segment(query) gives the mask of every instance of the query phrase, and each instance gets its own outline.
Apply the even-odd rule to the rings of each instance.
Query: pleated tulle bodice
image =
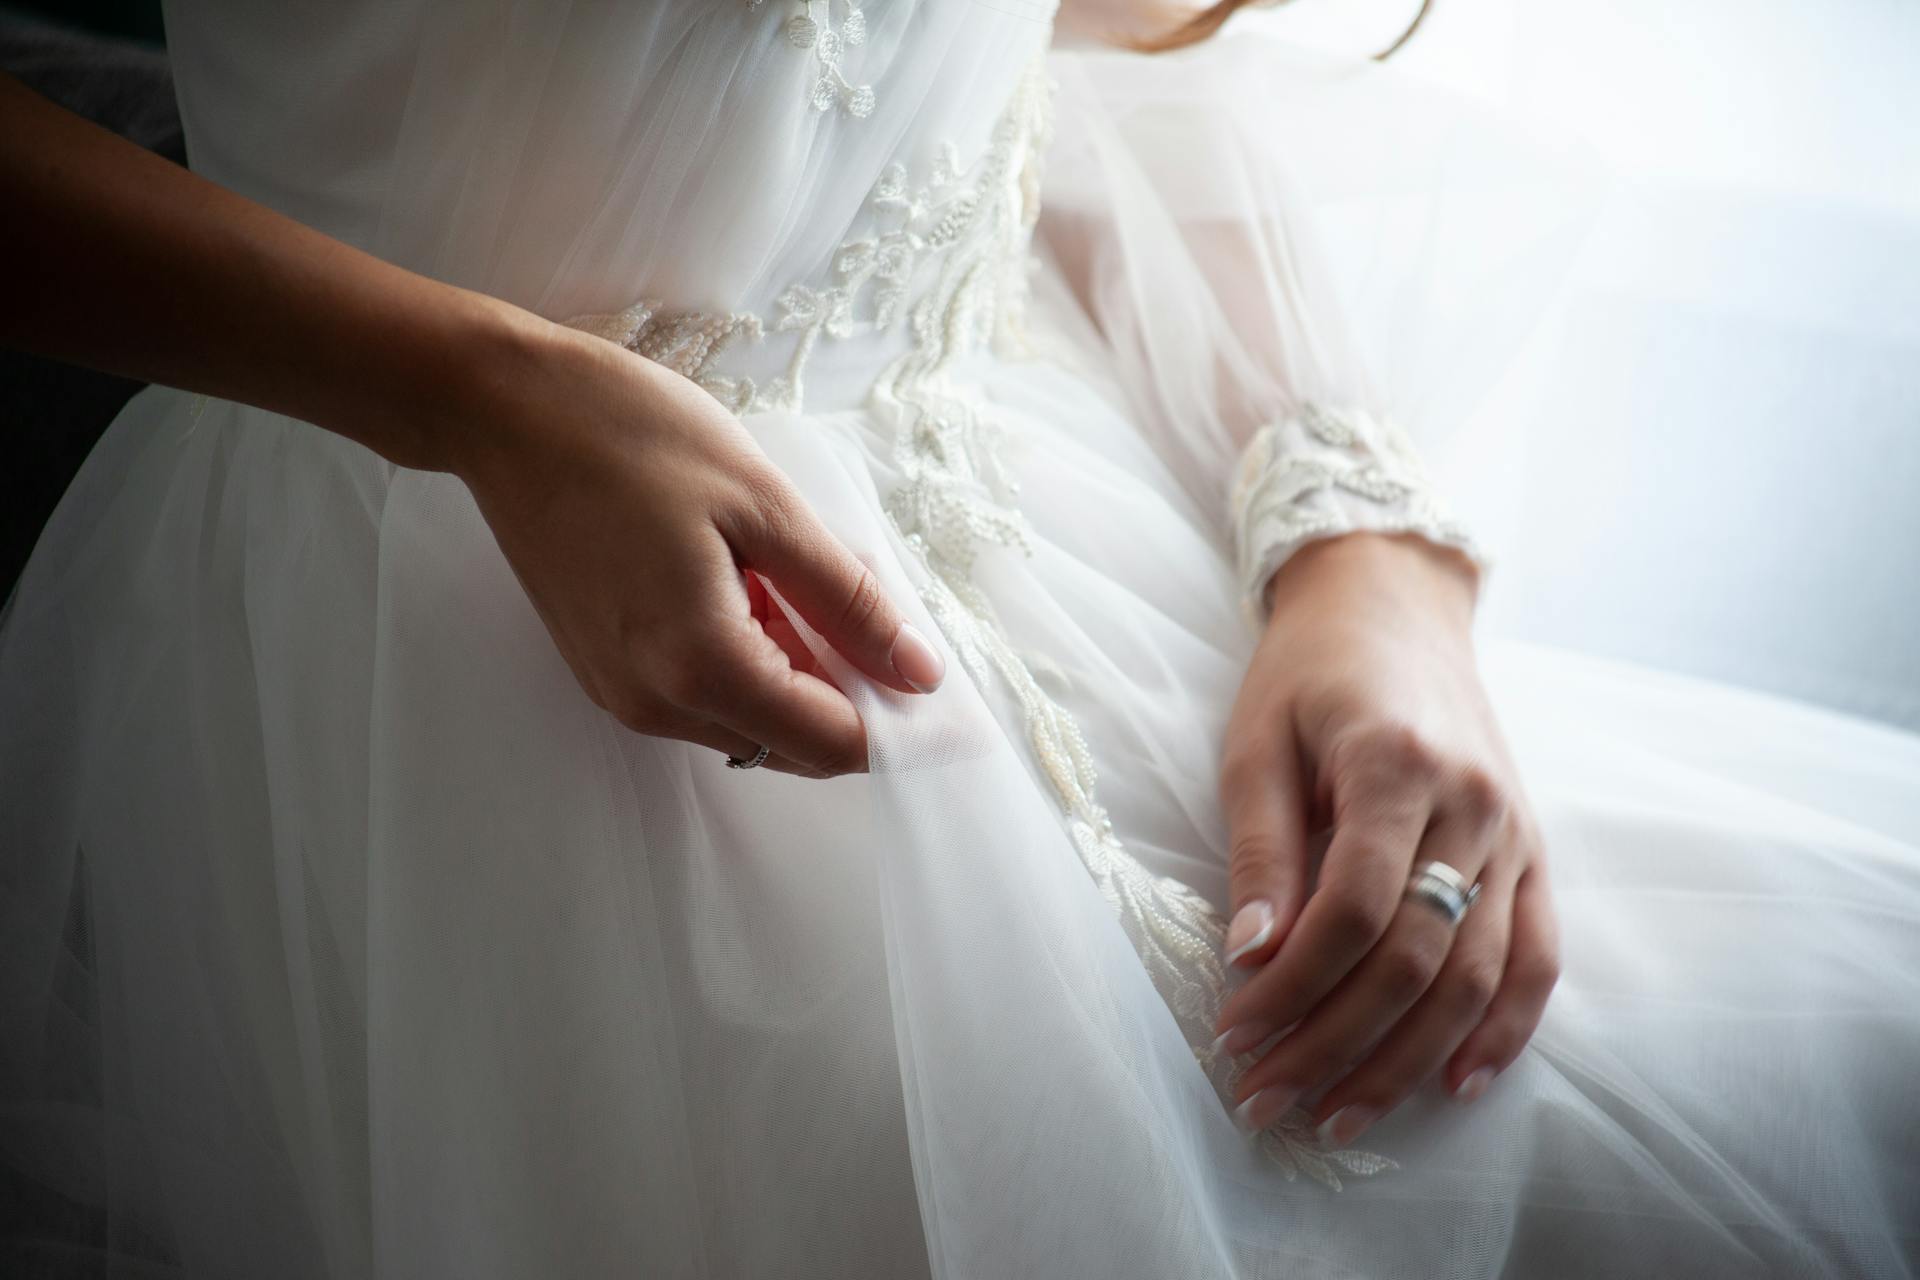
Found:
[[[809,366],[845,370],[848,399],[906,346],[912,304],[938,277],[935,259],[981,261],[1017,250],[1030,147],[1044,123],[1038,93],[1019,94],[1051,36],[1050,0],[985,5],[938,0],[687,0],[633,6],[503,2],[489,5],[230,6],[175,0],[167,16],[192,165],[207,176],[410,269],[493,294],[558,319],[630,311],[632,345],[700,380],[737,408],[797,406]]]

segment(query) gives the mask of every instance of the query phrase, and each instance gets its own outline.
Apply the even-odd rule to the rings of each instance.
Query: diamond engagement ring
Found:
[[[762,745],[751,758],[745,759],[735,756],[729,755],[725,762],[728,768],[745,770],[759,767],[770,756],[770,748]]]
[[[1405,896],[1430,906],[1443,915],[1451,926],[1457,926],[1480,894],[1480,886],[1476,883],[1470,885],[1461,873],[1445,863],[1434,861],[1418,865],[1409,880]]]

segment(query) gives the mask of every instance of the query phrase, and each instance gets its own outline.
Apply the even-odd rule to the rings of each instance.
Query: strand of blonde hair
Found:
[[[1167,32],[1136,42],[1135,47],[1144,52],[1162,52],[1196,44],[1214,35],[1235,12],[1251,4],[1278,5],[1289,0],[1218,0],[1206,8],[1195,13]],[[1384,61],[1405,45],[1424,21],[1432,5],[1432,0],[1422,0],[1411,22],[1390,45],[1372,56],[1375,61]]]

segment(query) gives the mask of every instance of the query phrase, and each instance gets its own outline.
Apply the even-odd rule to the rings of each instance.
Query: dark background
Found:
[[[159,5],[128,0],[66,0],[62,2],[0,8],[0,69],[55,101],[174,161],[185,163],[185,149],[162,38]],[[46,520],[101,432],[142,384],[0,348],[0,590],[9,595]]]
[[[10,0],[0,7],[0,17],[33,16],[71,28],[85,30],[158,46],[165,43],[160,0]]]

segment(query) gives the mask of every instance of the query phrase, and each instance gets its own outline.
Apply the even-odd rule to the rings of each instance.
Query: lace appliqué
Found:
[[[917,184],[903,165],[889,166],[869,198],[878,226],[843,243],[830,262],[827,282],[791,286],[777,297],[771,322],[750,313],[662,313],[649,301],[612,315],[578,317],[569,323],[659,361],[700,384],[737,412],[802,406],[804,369],[817,341],[906,323],[912,346],[882,371],[869,394],[868,409],[892,434],[901,480],[886,497],[886,513],[925,571],[924,595],[951,646],[979,686],[1003,680],[1019,710],[1036,765],[1062,806],[1076,854],[1121,925],[1221,1099],[1229,1107],[1244,1067],[1213,1052],[1213,1026],[1227,992],[1223,956],[1226,922],[1207,900],[1181,881],[1152,873],[1128,851],[1095,793],[1098,772],[1076,720],[1040,685],[1033,660],[1016,649],[971,571],[980,552],[992,547],[1030,554],[1027,523],[1016,506],[1018,486],[999,457],[1000,429],[977,392],[954,376],[959,361],[986,346],[1008,356],[1026,353],[1021,323],[1032,229],[1039,210],[1040,165],[1051,135],[1051,90],[1041,62],[1024,74],[981,157],[963,171],[952,148],[943,148]],[[1297,1108],[1255,1140],[1291,1179],[1303,1174],[1337,1191],[1344,1177],[1365,1176],[1398,1167],[1385,1156],[1322,1146],[1306,1113]],[[783,373],[762,385],[718,372],[715,362],[732,343],[758,339],[768,332],[795,332],[798,343]]]
[[[881,175],[867,202],[877,221],[875,230],[846,240],[832,256],[827,283],[789,285],[775,298],[770,321],[751,313],[661,313],[658,303],[647,299],[617,314],[577,316],[565,322],[655,360],[696,382],[736,413],[803,409],[805,370],[819,341],[885,330],[897,324],[914,281],[926,263],[942,259],[965,260],[975,290],[1005,265],[989,251],[994,209],[982,192],[996,177],[995,149],[1010,141],[1004,119],[986,156],[965,173],[951,144],[941,147],[923,184],[913,187],[904,166],[892,163]],[[758,339],[770,332],[795,335],[795,345],[783,371],[760,386],[748,377],[718,373],[715,362],[732,342]],[[1025,268],[1025,251],[1015,251],[1010,260],[1016,273]],[[909,320],[918,337],[919,318]],[[977,312],[991,317],[992,307]]]
[[[1213,1027],[1226,992],[1223,956],[1226,922],[1202,896],[1180,881],[1152,873],[1128,852],[1095,794],[1097,775],[1091,753],[1073,716],[1046,692],[999,622],[988,595],[972,580],[972,564],[986,545],[1029,551],[1025,522],[1014,504],[1018,489],[1000,463],[995,445],[999,432],[978,398],[950,377],[958,358],[988,340],[1002,351],[1023,349],[1020,324],[1028,246],[1038,212],[1040,165],[1050,138],[1050,87],[1037,67],[1023,80],[986,153],[964,181],[943,156],[923,187],[911,191],[900,173],[883,182],[885,203],[901,213],[916,251],[939,258],[938,278],[913,304],[908,317],[915,345],[876,382],[871,403],[876,413],[892,421],[903,481],[887,498],[888,514],[928,571],[926,598],[962,663],[983,687],[998,675],[1019,706],[1034,757],[1065,811],[1075,849],[1103,898],[1108,902],[1223,1101],[1230,1101],[1244,1068],[1212,1052]],[[1368,1176],[1396,1166],[1373,1152],[1325,1148],[1304,1111],[1296,1109],[1257,1140],[1291,1178],[1303,1174],[1337,1190],[1342,1176]],[[884,238],[856,250],[858,262],[889,247]],[[876,298],[876,308],[897,306],[897,297]]]
[[[1262,428],[1245,449],[1237,465],[1229,502],[1245,608],[1255,620],[1266,617],[1267,587],[1275,570],[1302,545],[1316,538],[1361,530],[1417,533],[1437,543],[1456,547],[1483,565],[1487,560],[1467,529],[1444,509],[1411,442],[1399,427],[1357,408],[1335,408],[1305,401],[1295,414]]]
[[[875,106],[875,95],[870,85],[851,83],[840,66],[845,50],[863,45],[867,34],[865,15],[856,0],[844,0],[844,15],[836,28],[833,19],[834,0],[799,0],[798,10],[782,27],[789,43],[797,49],[813,51],[819,71],[808,96],[813,109],[823,111],[836,107],[857,118],[868,116]],[[760,9],[767,0],[747,0],[749,10]]]

